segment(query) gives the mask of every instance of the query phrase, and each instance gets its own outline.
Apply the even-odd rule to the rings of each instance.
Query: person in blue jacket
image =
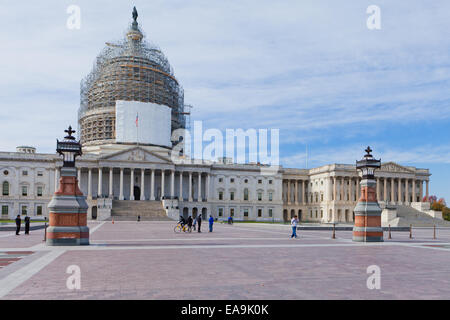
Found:
[[[209,223],[209,232],[212,232],[213,231],[213,227],[214,219],[210,214]]]

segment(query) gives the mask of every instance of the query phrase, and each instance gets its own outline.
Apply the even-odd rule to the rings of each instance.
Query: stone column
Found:
[[[337,177],[333,177],[333,198],[336,203],[337,200]]]
[[[205,198],[206,196],[206,201],[210,200],[209,199],[209,195],[210,181],[210,175],[211,174],[207,173],[206,180],[206,193]]]
[[[171,193],[170,195],[171,199],[174,199],[174,188],[175,180],[174,182],[175,176],[175,170],[171,170]]]
[[[161,200],[164,199],[165,193],[165,170],[161,170]]]
[[[188,201],[191,202],[193,201],[192,196],[192,172],[189,172],[189,190]]]
[[[141,168],[141,185],[140,200],[144,201],[146,200],[145,195],[145,168]]]
[[[120,187],[119,196],[119,200],[124,200],[123,186],[124,186],[123,182],[124,174],[124,169],[122,168],[120,168]]]
[[[428,200],[429,194],[429,182],[430,181],[426,180],[426,196]]]
[[[287,180],[288,184],[288,195],[287,200],[288,198],[288,204],[292,203],[291,202],[291,192],[290,185],[290,181],[289,179]]]
[[[356,188],[357,192],[357,201],[359,201],[361,194],[360,179],[358,175],[357,180],[357,184]]]
[[[344,191],[344,177],[341,177],[340,188],[340,195],[342,203],[344,200],[345,202]]]
[[[413,178],[412,181],[412,202],[417,202],[416,188],[416,184],[417,182],[415,178]]]
[[[198,202],[202,202],[201,187],[201,172],[199,172],[198,175]]]
[[[55,192],[58,191],[59,187],[59,168],[57,167],[55,167]],[[19,192],[21,192],[20,189]]]
[[[297,179],[293,181],[295,181],[295,193],[294,200],[296,205],[298,205],[298,181]]]
[[[131,172],[130,170],[130,200],[135,200],[134,195],[134,168],[130,168]]]
[[[384,201],[386,202],[388,201],[387,194],[387,178],[385,177],[383,178],[384,182]]]
[[[78,188],[81,189],[81,168],[78,168],[77,175],[78,184]]]
[[[155,194],[154,190],[155,174],[155,169],[151,169],[151,179],[150,196],[150,200],[152,201],[156,200],[155,199],[154,193]]]
[[[402,179],[400,178],[398,178],[398,194],[397,199],[398,197],[398,202],[399,204],[402,203]]]
[[[113,168],[110,168],[109,173],[109,197],[112,198],[114,197],[113,192]]]
[[[349,201],[351,202],[355,201],[352,199],[354,199],[353,194],[353,180],[351,176],[349,179]]]
[[[421,180],[419,180],[419,202],[423,202],[423,181]]]
[[[101,198],[102,196],[102,168],[99,168],[98,171],[98,183],[97,198]]]
[[[88,170],[88,199],[92,199],[92,170],[90,167]]]
[[[181,170],[180,174],[179,191],[179,201],[183,201],[183,173]]]
[[[405,179],[405,203],[409,203],[410,202],[409,195],[409,179]]]
[[[391,182],[391,201],[389,202],[393,203],[395,202],[394,193],[394,178],[390,178]]]
[[[377,177],[376,180],[376,191],[377,199],[381,199],[380,192],[380,178]]]
[[[302,202],[304,206],[306,203],[306,196],[305,198],[306,190],[306,181],[304,180],[302,180]]]

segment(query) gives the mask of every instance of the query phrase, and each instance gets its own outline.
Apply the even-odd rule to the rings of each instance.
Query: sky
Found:
[[[374,156],[385,162],[393,161],[403,165],[431,169],[430,193],[450,200],[450,41],[449,0],[421,1],[417,0],[405,1],[360,0],[332,1],[203,0],[102,1],[62,0],[33,2],[0,0],[0,151],[14,151],[18,145],[34,145],[40,153],[54,152],[56,140],[69,123],[76,127],[80,81],[91,71],[95,58],[108,41],[121,40],[131,21],[132,6],[136,6],[139,14],[138,22],[149,41],[158,45],[168,58],[185,92],[185,103],[193,105],[191,119],[203,121],[203,128],[230,128],[276,128],[280,130],[280,162],[284,167],[305,168],[308,148],[308,168],[333,163],[353,163],[362,156],[367,145],[372,146]],[[368,30],[366,23],[370,15],[366,11],[371,4],[380,7],[381,30]],[[68,9],[72,5],[80,6],[80,29],[67,29]]]

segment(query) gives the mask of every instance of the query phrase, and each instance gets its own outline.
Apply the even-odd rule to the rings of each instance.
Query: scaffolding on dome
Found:
[[[185,112],[184,97],[183,89],[174,75],[173,70],[164,54],[156,45],[143,41],[144,35],[138,27],[136,19],[126,34],[125,39],[115,43],[107,42],[105,47],[97,57],[92,70],[80,83],[80,106],[78,113],[79,138],[83,144],[90,143],[94,144],[111,142],[115,137],[115,102],[118,100],[148,102],[166,105],[172,109],[172,130],[186,127],[186,116],[191,112]]]

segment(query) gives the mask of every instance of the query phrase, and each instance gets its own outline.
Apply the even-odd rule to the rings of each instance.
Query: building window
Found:
[[[258,217],[262,217],[262,209],[258,209]]]
[[[4,170],[3,173],[5,176],[9,174],[8,170]]]
[[[323,201],[323,194],[321,194],[321,201]]]
[[[272,184],[272,180],[269,180],[269,184]]]
[[[42,215],[42,206],[40,205],[38,207],[37,205],[36,211],[37,216],[38,215]]]
[[[230,192],[230,200],[234,200],[234,192]]]
[[[244,201],[248,201],[249,197],[249,193],[247,188],[245,188],[244,191]]]
[[[43,176],[43,172],[42,171],[38,171],[37,174],[37,176],[42,177]]]
[[[8,215],[8,206],[2,206],[2,212],[1,210],[2,215]]]
[[[28,190],[27,186],[22,186],[22,196],[27,196],[28,194]]]
[[[249,210],[248,209],[244,209],[244,217],[248,217]]]
[[[320,215],[322,219],[323,217],[323,210],[321,210],[321,214]]]
[[[273,193],[271,192],[269,192],[268,196],[269,194],[269,201],[272,201],[273,197]]]
[[[218,211],[219,218],[220,217],[224,216],[223,215],[223,208],[219,208]]]
[[[262,192],[258,192],[258,201],[262,201]]]
[[[223,200],[223,192],[221,191],[219,191],[219,200]]]
[[[42,186],[38,186],[37,189],[37,196],[39,196],[39,197],[43,195],[43,187]]]
[[[234,215],[234,208],[231,208],[230,211],[230,216],[233,217]]]
[[[258,181],[258,184],[262,184],[262,180],[260,178]]]
[[[26,170],[22,171],[22,175],[25,176],[29,175],[28,174],[28,172],[29,171]]]
[[[234,183],[234,178],[231,178],[230,181],[230,183]]]
[[[223,178],[219,178],[219,182],[223,182]]]
[[[244,183],[248,183],[248,179],[246,179],[245,178]]]
[[[269,216],[270,217],[274,216],[273,215],[273,212],[271,208],[268,210]]]
[[[9,194],[9,188],[10,190],[9,182],[5,181],[4,180],[2,187],[2,195],[4,196],[8,196]]]
[[[27,206],[25,205],[23,205],[21,209],[21,214],[23,215],[27,215]]]

